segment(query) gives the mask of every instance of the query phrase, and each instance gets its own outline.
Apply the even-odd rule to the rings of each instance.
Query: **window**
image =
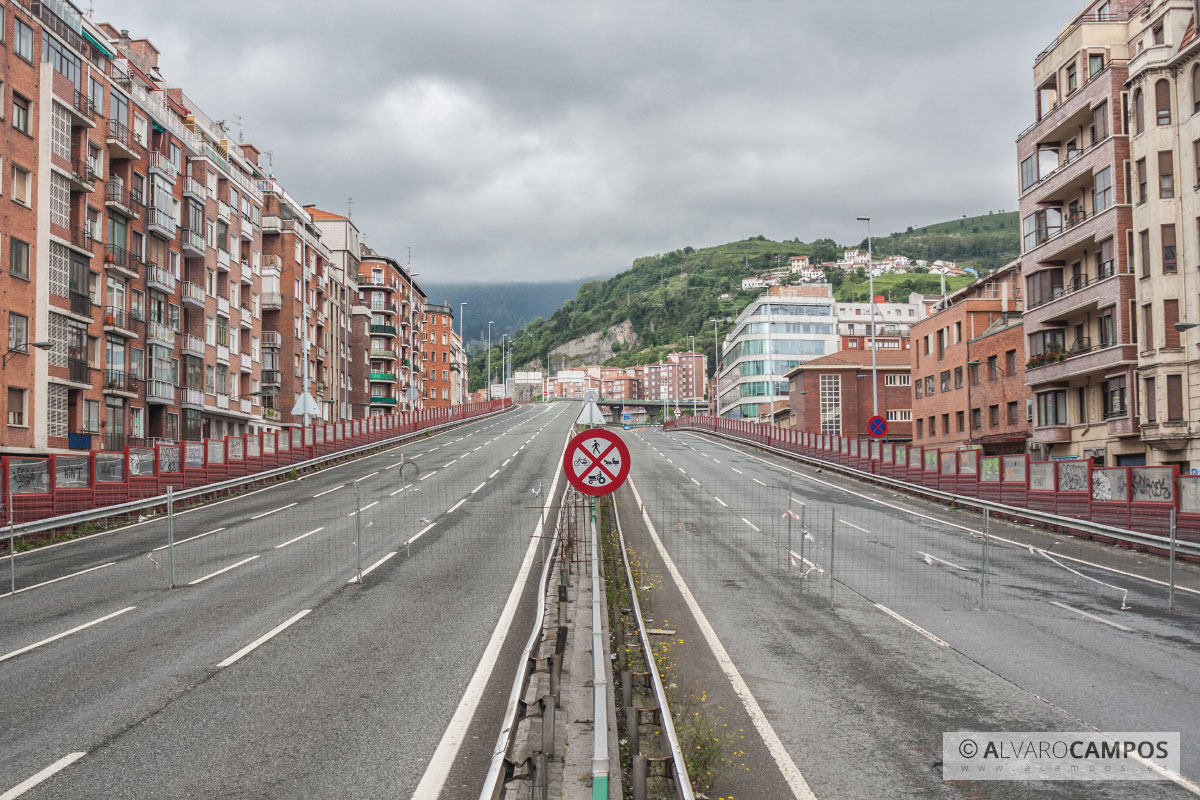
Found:
[[[999,427],[1000,421],[1000,409],[998,404],[989,405],[989,417],[990,425],[993,429]]]
[[[1159,197],[1165,199],[1174,197],[1173,169],[1173,156],[1171,151],[1161,151],[1158,153],[1159,173]]]
[[[1133,110],[1135,134],[1141,134],[1144,130],[1144,96],[1140,88],[1134,91],[1133,102]]]
[[[28,342],[28,319],[26,316],[9,311],[8,340],[8,349],[11,350],[25,347]]]
[[[1107,167],[1096,174],[1093,192],[1093,214],[1097,214],[1111,206],[1113,201],[1112,190],[1112,167]]]
[[[1076,66],[1073,64],[1067,66],[1066,72],[1067,92],[1069,94],[1075,91],[1078,85],[1077,79]]]
[[[1023,250],[1028,251],[1042,244],[1050,238],[1059,234],[1062,229],[1062,213],[1060,209],[1049,208],[1040,210],[1026,217],[1023,221]],[[1097,174],[1096,181],[1098,186],[1102,174],[1110,172],[1111,168],[1107,168],[1103,172]]]
[[[1103,414],[1106,418],[1122,416],[1126,415],[1126,379],[1123,375],[1105,381],[1102,388],[1103,408]]]
[[[978,385],[979,381],[978,367],[979,363],[968,363],[968,378],[971,385]]]
[[[12,237],[10,237],[10,256],[9,261],[11,274],[15,276],[27,279],[29,278],[29,247],[28,243]]]
[[[1067,425],[1066,406],[1066,390],[1060,390],[1037,394],[1038,425],[1042,426],[1061,425]]]
[[[960,433],[964,432],[965,420],[965,412],[960,410],[956,412],[956,432]]]
[[[8,399],[7,408],[8,416],[7,421],[9,425],[25,427],[26,409],[26,398],[27,394],[26,389],[10,387],[8,390]]]
[[[924,421],[925,420],[918,418],[916,422],[916,438],[922,438],[924,435]]]
[[[33,29],[18,19],[14,19],[14,49],[17,54],[32,64],[33,62],[33,50],[34,36]]]
[[[1138,191],[1137,200],[1137,204],[1143,204],[1148,200],[1147,185],[1147,168],[1146,161],[1143,157],[1136,162],[1136,170]]]
[[[988,356],[987,363],[989,380],[995,381],[999,378],[998,357],[997,355]]]
[[[12,126],[26,135],[30,135],[30,104],[29,100],[13,92],[12,97]]]
[[[1163,314],[1164,336],[1164,346],[1170,348],[1176,348],[1180,347],[1180,333],[1175,326],[1179,319],[1179,303],[1177,299],[1166,299],[1164,302]]]
[[[95,400],[84,400],[83,405],[82,431],[86,433],[97,433],[99,430],[99,402]]]
[[[1037,156],[1031,155],[1022,161],[1020,167],[1021,191],[1026,191],[1037,183],[1039,179],[1037,165]]]
[[[1006,375],[1012,376],[1016,374],[1017,366],[1016,352],[1015,348],[1010,350],[1006,351]]]
[[[827,434],[841,434],[841,378],[837,375],[820,375],[820,410],[821,432]]]
[[[941,391],[946,392],[950,391],[950,384],[951,372],[947,370],[941,373],[940,377]]]
[[[1094,145],[1108,138],[1108,104],[1105,100],[1093,109],[1093,116],[1091,130],[1091,143]]]
[[[912,418],[912,414],[911,409],[893,409],[886,412],[886,419],[890,422],[911,422]]]
[[[12,196],[13,200],[25,206],[31,206],[30,187],[31,173],[27,170],[13,164],[11,182]]]
[[[963,385],[963,369],[961,366],[954,369],[954,389],[960,389]]]
[[[1103,53],[1090,53],[1088,59],[1089,67],[1089,71],[1088,75],[1089,79],[1095,76],[1104,69],[1104,57]]]
[[[1148,377],[1144,379],[1144,391],[1143,395],[1146,404],[1145,413],[1145,420],[1149,423],[1157,423],[1157,416],[1155,382],[1155,377]]]
[[[949,413],[943,413],[941,416],[941,422],[942,430],[944,434],[948,434],[950,431],[950,421]]]
[[[1141,265],[1141,278],[1147,278],[1150,274],[1150,247],[1149,230],[1139,232],[1139,250]]]
[[[1144,349],[1148,350],[1153,349],[1155,340],[1154,336],[1152,307],[1149,303],[1142,306],[1142,313],[1144,336]]]
[[[1162,268],[1164,273],[1177,273],[1175,225],[1171,224],[1161,226],[1161,234],[1163,253],[1163,259]]]
[[[931,375],[925,378],[925,392],[927,397],[931,397],[935,394],[934,383],[934,377]]]
[[[1155,97],[1156,117],[1157,125],[1164,126],[1171,124],[1170,94],[1170,89],[1169,82],[1165,79],[1159,79],[1155,85]]]
[[[1115,344],[1115,326],[1114,311],[1110,308],[1100,314],[1098,318],[1099,348],[1109,347]]]
[[[1167,422],[1183,422],[1183,398],[1182,375],[1178,374],[1170,374],[1166,376],[1167,398]]]
[[[980,429],[982,426],[981,409],[975,408],[971,410],[971,425],[972,429]]]
[[[1155,45],[1159,45],[1164,44],[1164,26],[1161,22],[1152,28],[1152,43]]]
[[[937,431],[936,428],[936,417],[932,416],[928,416],[928,422],[929,434],[931,437],[936,436]]]
[[[1200,112],[1200,65],[1195,65],[1192,71],[1192,87],[1193,113]]]
[[[1007,423],[1010,425],[1014,425],[1018,424],[1019,407],[1017,401],[1011,401],[1006,404]]]
[[[914,393],[915,399],[921,399],[923,396],[923,388],[924,382],[919,378],[914,387]]]

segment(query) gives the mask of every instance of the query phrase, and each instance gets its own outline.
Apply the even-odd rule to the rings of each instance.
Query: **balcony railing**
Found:
[[[180,387],[180,401],[182,405],[198,407],[203,407],[205,399],[205,394],[203,390],[190,387]]]
[[[69,291],[70,307],[71,312],[81,316],[90,317],[92,304],[89,295],[81,293],[73,290]]]
[[[138,217],[138,208],[143,205],[141,196],[133,192],[120,181],[109,179],[106,184],[106,202],[115,205],[128,217]]]
[[[80,358],[68,358],[68,370],[69,380],[76,383],[89,383],[89,366],[87,360]]]
[[[31,2],[29,6],[31,13],[37,16],[47,28],[51,30],[79,53],[90,53],[90,46],[79,32],[82,25],[81,20],[75,20],[73,25],[62,18],[55,12],[55,7],[62,7],[56,3]]]
[[[397,376],[391,373],[371,372],[369,375],[369,381],[389,382],[393,383],[397,381]]]
[[[179,293],[182,301],[192,303],[201,306],[205,305],[205,298],[203,288],[196,284],[189,282],[183,282],[179,284]]]
[[[147,265],[147,280],[148,284],[153,284],[152,288],[157,288],[169,294],[175,292],[177,281],[176,277],[171,272],[164,268],[154,264]]]
[[[148,402],[170,403],[175,401],[175,387],[173,383],[163,380],[155,380],[146,381],[146,398]]]
[[[264,331],[262,334],[262,345],[265,347],[281,347],[281,335],[276,331]]]
[[[127,312],[123,308],[112,306],[107,306],[104,311],[104,325],[108,327],[113,327],[130,334],[136,336],[142,323],[140,319],[134,317]]]
[[[107,122],[107,132],[106,137],[108,141],[114,142],[128,151],[134,152],[135,146],[140,147],[140,143],[136,140],[131,131],[126,125],[117,120],[109,119]]]
[[[261,381],[264,386],[277,386],[281,385],[281,376],[279,371],[275,370],[262,370],[261,375]]]
[[[106,451],[119,451],[123,450],[127,447],[147,447],[152,445],[152,441],[143,437],[137,437],[120,433],[106,433],[100,436],[100,440],[101,448]]]
[[[381,334],[395,336],[396,334],[396,328],[391,325],[386,325],[370,324],[370,334]]]
[[[147,207],[146,216],[146,223],[149,228],[157,228],[170,238],[174,237],[176,229],[176,223],[172,214],[163,210],[152,207]]]
[[[1108,261],[1100,265],[1101,271],[1095,279],[1085,275],[1075,276],[1063,287],[1053,289],[1047,296],[1031,298],[1025,310],[1030,311],[1087,288],[1115,275],[1115,265],[1113,261]]]
[[[205,242],[202,233],[196,230],[189,228],[183,228],[181,231],[181,238],[182,246],[186,249],[190,249],[204,255],[205,249]]]
[[[382,396],[370,396],[370,402],[374,404],[396,405],[398,400],[394,397]]]
[[[377,358],[382,359],[389,359],[394,360],[398,357],[394,350],[386,349],[378,349],[372,348],[370,351],[370,357],[373,359]]]
[[[133,377],[123,370],[106,369],[104,372],[104,381],[103,388],[108,390],[132,393],[138,393],[141,389],[141,380]]]
[[[186,355],[194,355],[203,358],[206,351],[206,346],[204,340],[197,336],[190,334],[181,334],[180,341],[181,352]]]
[[[185,178],[182,189],[184,194],[190,194],[199,199],[205,198],[206,194],[206,188],[201,182],[190,176]]]
[[[264,292],[262,295],[262,308],[265,310],[280,310],[282,303],[282,298],[280,293],[276,292]]]
[[[147,334],[148,338],[156,340],[167,347],[173,347],[176,339],[176,331],[163,323],[151,321],[147,325]]]
[[[397,313],[397,308],[395,304],[391,303],[372,303],[369,307],[371,311],[376,312]]]
[[[157,170],[168,175],[173,179],[177,177],[178,173],[168,157],[157,151],[152,151],[149,155],[149,166],[151,170]]]

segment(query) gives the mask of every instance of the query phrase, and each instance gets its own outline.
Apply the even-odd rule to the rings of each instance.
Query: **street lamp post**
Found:
[[[717,392],[719,369],[719,353],[718,330],[717,326],[718,318],[711,318],[714,328],[714,372],[711,390],[711,397],[714,416],[720,416],[717,396]]]
[[[3,356],[0,368],[6,367],[9,356],[14,354],[29,355],[29,347],[33,347],[44,350],[52,349],[53,343],[49,341],[41,341],[39,342],[26,342],[9,347]]]
[[[468,302],[464,301],[460,303],[460,337],[461,355],[460,390],[462,394],[461,398],[462,402],[466,403],[466,396],[469,385],[467,381],[467,350],[465,340],[465,314],[464,309]]]
[[[968,403],[966,412],[967,416],[967,440],[969,444],[973,438],[973,411],[971,401],[971,386],[978,374],[977,370],[981,363],[979,360],[970,360],[969,355],[969,341],[968,344],[968,360],[966,363],[968,367],[967,383],[968,389],[967,397]]]
[[[697,404],[695,389],[695,379],[693,374],[691,389],[693,396],[693,400],[692,404],[693,408],[693,418],[696,416]],[[695,342],[695,335],[689,335],[689,339],[691,340],[691,351],[689,354],[689,359],[694,367]]]
[[[491,397],[491,354],[492,350],[491,337],[491,331],[494,321],[488,321],[488,339],[487,362],[487,372],[486,399],[490,401]]]
[[[870,304],[871,345],[872,355],[873,416],[878,416],[877,354],[876,339],[875,298],[873,287],[873,264],[872,241],[870,231],[870,217],[861,216],[856,219],[867,223],[868,262],[868,268]]]

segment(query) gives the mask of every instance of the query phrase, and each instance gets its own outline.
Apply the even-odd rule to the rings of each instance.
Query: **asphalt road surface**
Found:
[[[939,507],[705,435],[649,429],[625,435],[631,448],[633,488],[620,494],[626,538],[647,563],[654,594],[653,623],[672,632],[673,679],[685,694],[701,697],[731,746],[708,795],[746,797],[893,798],[1194,797],[1200,772],[1200,581],[1194,568],[1181,568],[1176,613],[1167,613],[1162,559],[992,521],[985,563],[979,515]],[[1180,780],[1149,783],[943,781],[942,732],[965,731],[1179,731],[1184,746]]]
[[[536,521],[555,481],[567,432],[580,407],[575,403],[519,407],[388,451],[175,516],[173,559],[167,558],[165,519],[155,518],[122,530],[17,556],[18,594],[0,597],[0,797],[51,798],[252,797],[410,797],[420,784],[425,797],[476,797],[534,609],[534,580],[540,561]],[[167,589],[172,566],[177,589]]]

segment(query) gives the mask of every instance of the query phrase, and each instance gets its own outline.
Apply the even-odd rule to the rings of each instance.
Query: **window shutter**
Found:
[[[1170,124],[1170,89],[1169,82],[1165,79],[1161,79],[1155,83],[1155,104],[1157,116],[1156,120],[1158,125],[1163,125]]]
[[[1093,116],[1094,138],[1093,144],[1102,141],[1108,137],[1108,104],[1106,100],[1093,109]]]
[[[1180,333],[1174,326],[1179,321],[1178,312],[1178,299],[1169,299],[1164,301],[1164,319],[1165,337],[1164,342],[1166,347],[1180,347]]]
[[[1146,422],[1153,423],[1157,421],[1157,414],[1156,403],[1157,399],[1155,389],[1155,379],[1152,377],[1147,377],[1144,381],[1145,390],[1144,394],[1146,402]]]
[[[1101,265],[1108,264],[1113,260],[1113,238],[1109,238],[1101,243],[1099,259]]]
[[[1153,317],[1150,304],[1144,304],[1142,313],[1144,326],[1144,345],[1143,349],[1151,349],[1154,345]]]
[[[1192,71],[1192,95],[1194,111],[1200,111],[1200,65],[1196,65]]]
[[[1159,171],[1159,176],[1173,174],[1173,162],[1172,151],[1161,151],[1158,153]]]
[[[1176,374],[1166,376],[1167,394],[1167,421],[1181,421],[1183,418],[1183,402],[1182,375]]]

